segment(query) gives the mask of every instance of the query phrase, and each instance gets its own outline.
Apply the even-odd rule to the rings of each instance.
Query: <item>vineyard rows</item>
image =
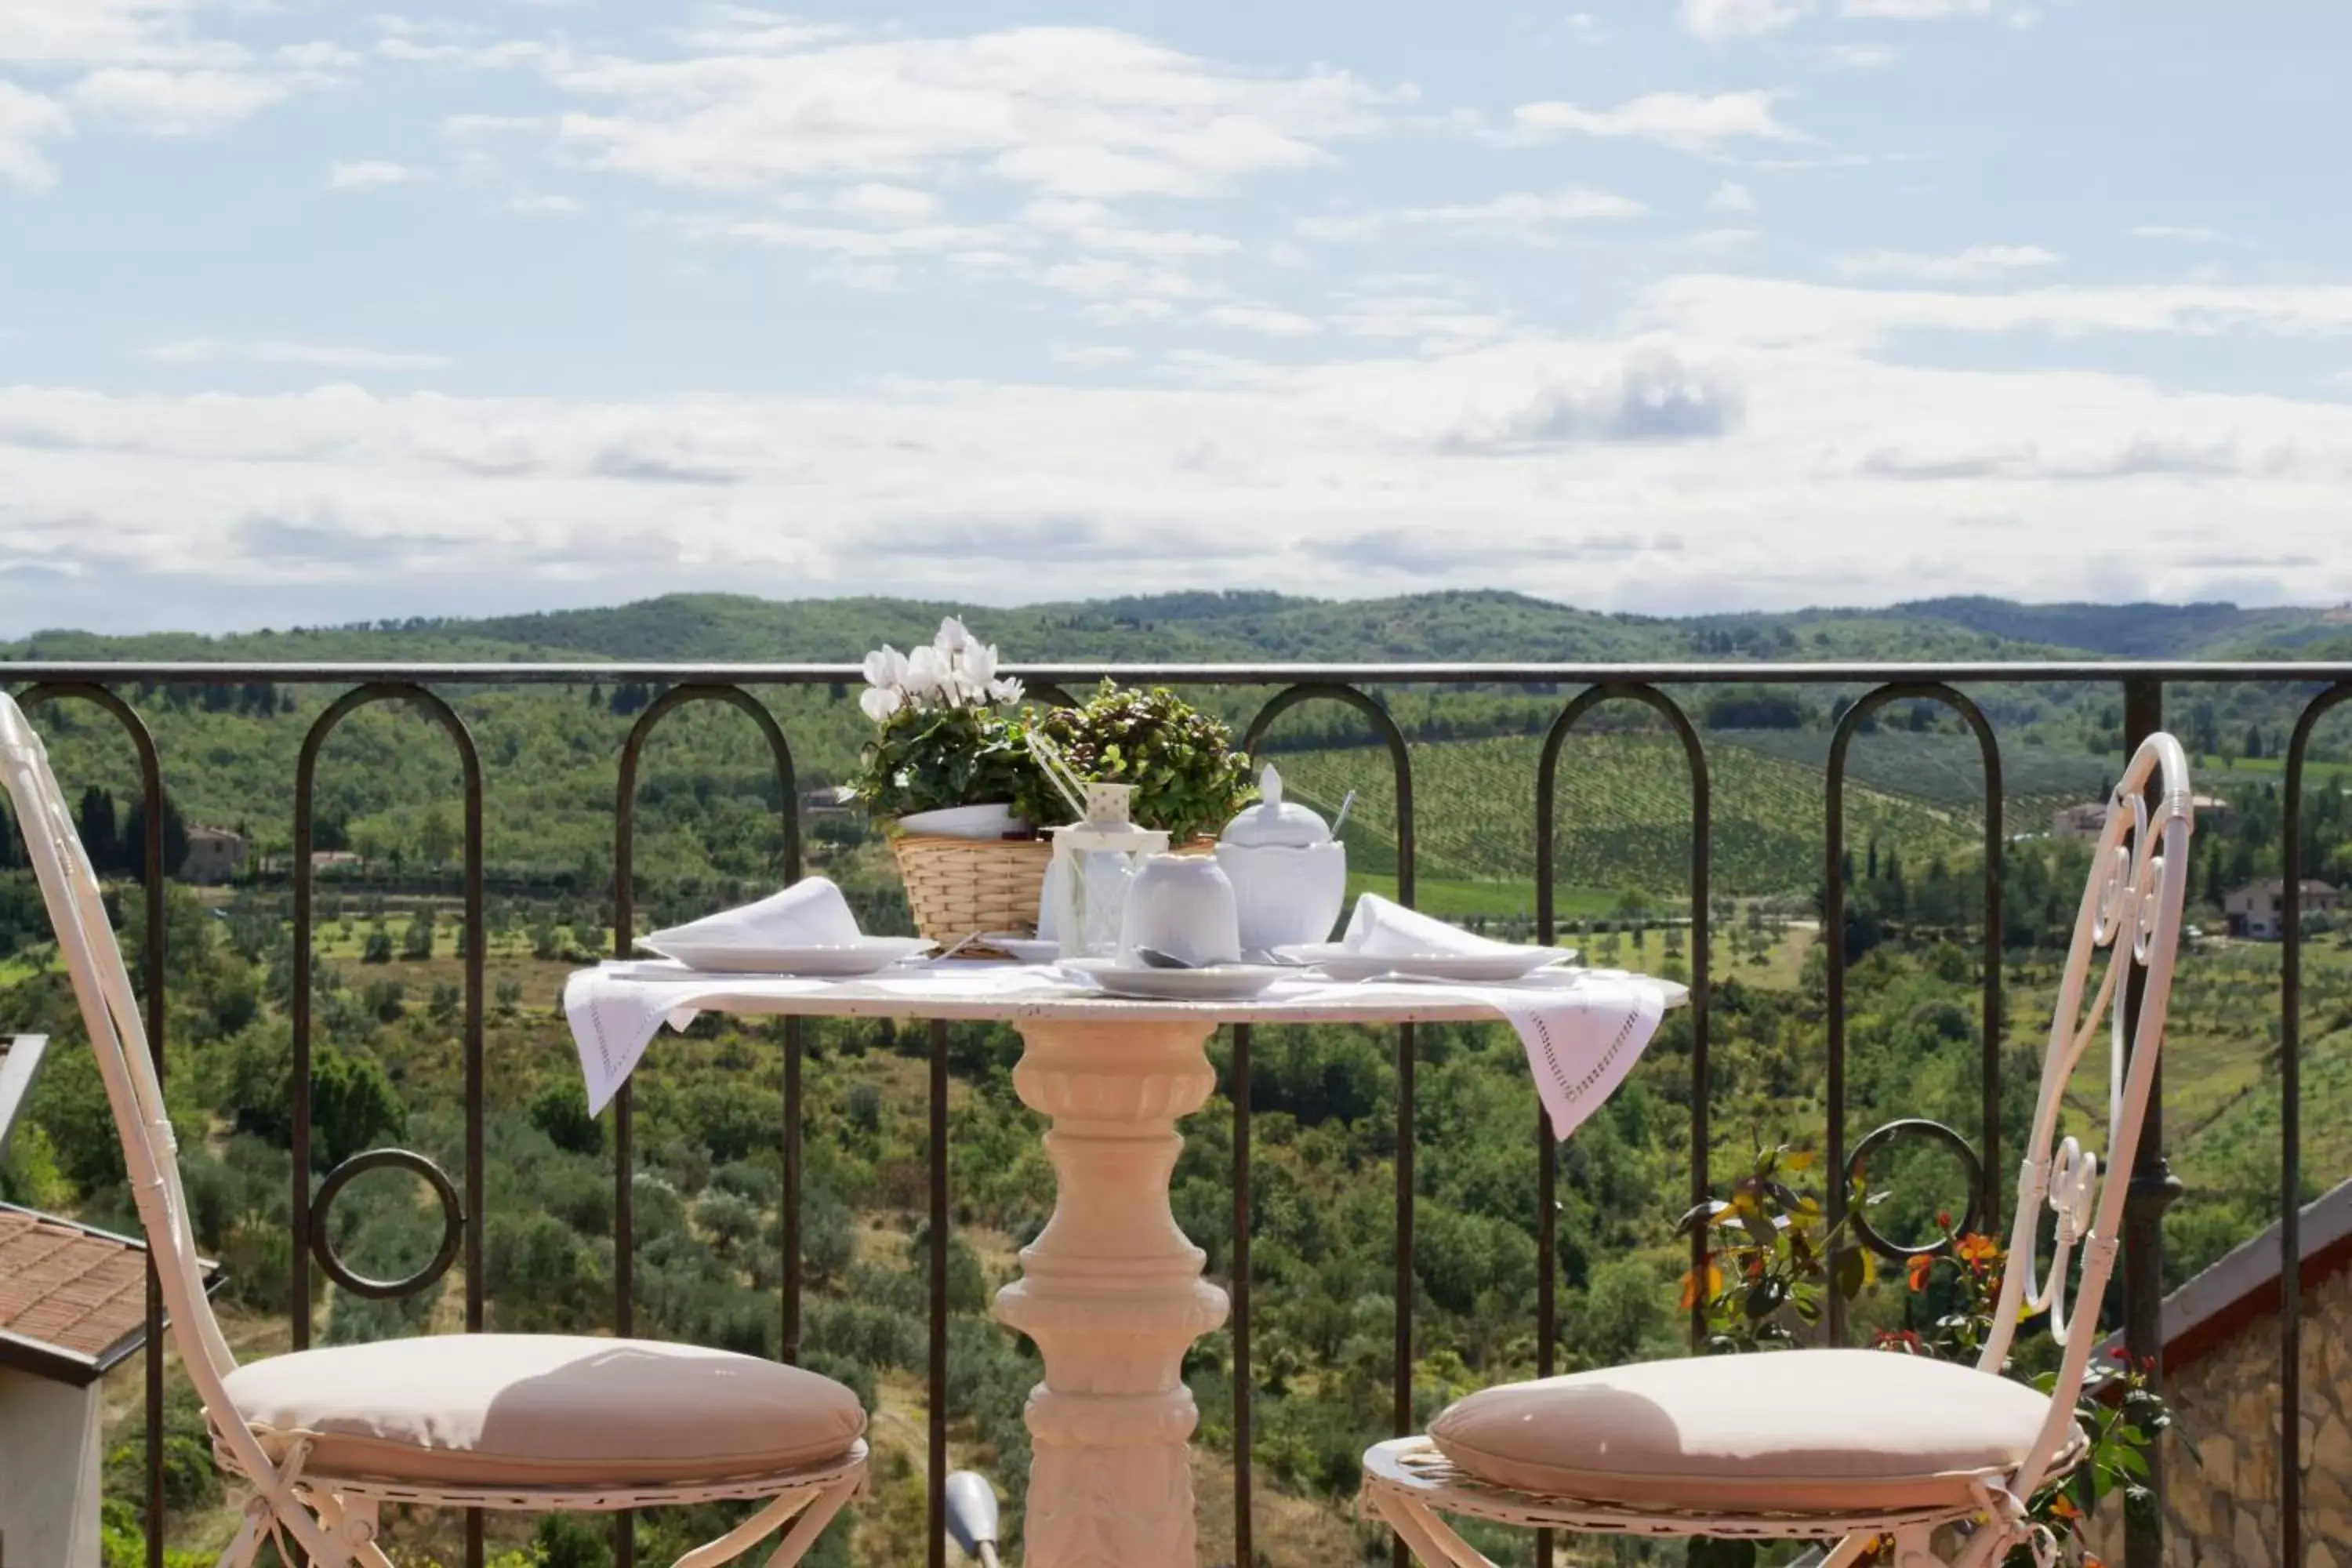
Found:
[[[1849,784],[1921,802],[1930,806],[1966,813],[1980,821],[1984,790],[1981,756],[1973,736],[1884,731],[1856,735],[1848,751]],[[2011,835],[2047,831],[2053,813],[2060,807],[2101,798],[2116,773],[2116,763],[2085,753],[2053,751],[2045,747],[2011,744],[2001,747],[2005,828]],[[1827,733],[1805,731],[1744,731],[1711,738],[1710,753],[1727,743],[1825,773],[1830,742]]]
[[[1691,805],[1680,743],[1662,734],[1598,733],[1572,739],[1563,752],[1559,774],[1555,875],[1562,886],[1641,889],[1667,896],[1687,886]],[[1528,882],[1533,871],[1535,780],[1541,740],[1517,736],[1412,747],[1418,872],[1426,878]],[[1746,747],[1709,745],[1715,838],[1712,872],[1717,890],[1738,894],[1802,893],[1820,881],[1824,826],[1822,773],[1816,768]],[[1395,865],[1395,791],[1385,751],[1361,748],[1286,754],[1276,760],[1296,794],[1328,815],[1351,787],[1359,793],[1346,832],[1355,869],[1391,873]],[[1858,851],[1874,838],[1914,861],[1969,847],[1981,834],[1975,811],[1946,807],[1854,783],[1846,790],[1848,840]]]

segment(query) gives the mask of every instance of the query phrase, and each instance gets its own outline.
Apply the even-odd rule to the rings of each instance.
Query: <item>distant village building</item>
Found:
[[[2259,881],[2228,894],[2224,905],[2231,936],[2267,941],[2280,939],[2284,932],[2285,883],[2279,878]],[[2340,902],[2339,889],[2322,880],[2308,879],[2302,880],[2302,911],[2305,916],[2332,913]]]
[[[2095,840],[2105,829],[2108,808],[2105,800],[2064,806],[2053,814],[2051,833],[2053,837]],[[2226,831],[2234,818],[2234,808],[2226,798],[2200,795],[2191,799],[2198,827],[2208,831]]]
[[[323,871],[356,871],[362,867],[362,858],[355,852],[348,850],[314,850],[311,856],[311,866],[314,873]]]
[[[2051,830],[2053,837],[2064,838],[2096,839],[2105,829],[2108,805],[2103,801],[2065,806],[2053,813]]]
[[[178,874],[181,880],[201,884],[226,883],[245,872],[248,850],[245,837],[233,831],[215,827],[191,827],[187,833],[187,850]]]
[[[812,820],[846,816],[853,814],[857,807],[858,800],[853,785],[825,786],[810,790],[803,795],[801,805],[803,817]]]

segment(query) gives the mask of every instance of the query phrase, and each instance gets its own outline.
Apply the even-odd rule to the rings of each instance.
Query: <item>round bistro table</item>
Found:
[[[692,979],[692,1009],[742,1014],[1011,1023],[1024,1042],[1013,1079],[1022,1102],[1051,1121],[1042,1140],[1056,1176],[1055,1209],[1043,1231],[1020,1254],[1022,1275],[997,1293],[994,1315],[1036,1342],[1045,1370],[1024,1412],[1034,1448],[1024,1517],[1025,1561],[1034,1568],[1196,1568],[1194,1502],[1188,1451],[1199,1412],[1180,1372],[1186,1349],[1226,1320],[1228,1295],[1202,1277],[1206,1254],[1184,1236],[1172,1215],[1171,1180],[1183,1142],[1175,1123],[1206,1103],[1216,1079],[1205,1046],[1220,1025],[1496,1021],[1498,1009],[1462,988],[1409,982],[1313,986],[1314,994],[1212,1002],[1135,1001],[1059,990],[1052,994],[959,994],[951,977],[917,987],[699,976]],[[1671,982],[1656,982],[1673,1006],[1687,994]]]

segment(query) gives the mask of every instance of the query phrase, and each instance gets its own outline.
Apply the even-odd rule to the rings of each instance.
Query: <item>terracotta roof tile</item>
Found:
[[[0,1330],[76,1355],[98,1358],[142,1327],[145,1304],[145,1256],[136,1244],[26,1213],[0,1210]]]

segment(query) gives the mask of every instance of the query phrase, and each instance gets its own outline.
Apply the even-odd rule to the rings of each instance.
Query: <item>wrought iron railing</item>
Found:
[[[2162,724],[2166,687],[2252,684],[2304,697],[2284,764],[2284,946],[2280,1008],[2282,1280],[2299,1279],[2302,794],[2315,724],[2352,694],[2352,664],[2230,663],[1717,664],[1038,665],[1010,670],[1051,699],[1100,679],[1198,688],[1277,687],[1244,732],[1255,751],[1276,718],[1303,702],[1339,702],[1368,721],[1394,767],[1398,896],[1413,902],[1415,809],[1409,744],[1376,692],[1408,686],[1577,690],[1548,731],[1535,779],[1535,929],[1547,943],[1558,937],[1554,855],[1557,779],[1565,741],[1603,703],[1652,710],[1679,740],[1690,778],[1690,1190],[1694,1203],[1708,1195],[1712,792],[1706,746],[1670,689],[1748,684],[1862,689],[1835,721],[1825,778],[1826,1169],[1850,1170],[1888,1139],[1923,1131],[1963,1150],[1976,1211],[2001,1213],[2000,1137],[2004,785],[1994,728],[1965,689],[2058,684],[2105,689],[2121,697],[2125,752]],[[293,826],[294,974],[309,974],[314,931],[312,858],[316,774],[322,743],[350,712],[375,702],[404,700],[436,719],[455,745],[463,770],[465,1168],[462,1191],[424,1157],[396,1150],[360,1153],[310,1187],[310,986],[293,984],[292,1233],[289,1281],[295,1346],[308,1343],[312,1264],[347,1291],[381,1300],[416,1294],[464,1258],[466,1329],[483,1327],[484,771],[463,718],[436,689],[633,681],[668,688],[637,716],[619,759],[614,810],[614,952],[632,951],[636,780],[646,740],[665,718],[691,702],[719,702],[742,711],[768,743],[780,787],[783,873],[798,877],[803,860],[789,738],[755,690],[857,682],[856,667],[628,663],[520,664],[17,663],[0,666],[27,708],[71,699],[97,704],[120,724],[136,750],[144,814],[145,1000],[159,1070],[164,1066],[163,784],[155,742],[126,689],[260,682],[348,688],[311,724],[299,752]],[[1982,1110],[1975,1144],[1931,1123],[1904,1122],[1875,1131],[1848,1152],[1846,1082],[1844,788],[1851,742],[1879,708],[1906,699],[1942,703],[1977,739],[1983,768]],[[431,1262],[404,1280],[369,1280],[336,1258],[325,1217],[335,1194],[360,1172],[389,1164],[416,1172],[436,1189],[445,1214],[445,1240]],[[1228,1080],[1234,1165],[1231,1267],[1235,1563],[1252,1563],[1251,1030],[1232,1030]],[[950,1210],[947,1028],[932,1026],[929,1066],[929,1563],[945,1563]],[[2165,1157],[2160,1079],[2130,1184],[2122,1287],[2125,1344],[2135,1360],[2155,1363],[2161,1344],[2162,1213],[2181,1193]],[[1401,1434],[1412,1420],[1415,1030],[1408,1024],[1396,1030],[1394,1424]],[[794,1359],[801,1346],[802,1026],[784,1026],[782,1354]],[[2282,1291],[2278,1477],[2284,1564],[2302,1562],[2299,1291]],[[1555,1145],[1530,1106],[1530,1155],[1537,1179],[1538,1371],[1554,1371],[1559,1331]],[[615,1100],[614,1330],[628,1332],[633,1316],[634,1162],[632,1100],[625,1087]],[[148,1519],[163,1520],[163,1343],[152,1277],[145,1367]],[[2161,1519],[2134,1521],[2126,1538],[2130,1568],[2156,1568],[2161,1555]],[[467,1521],[468,1563],[479,1568],[479,1518]],[[164,1531],[150,1528],[147,1560],[161,1568]],[[1856,1235],[1891,1258],[1900,1251],[1864,1227]],[[1841,1182],[1829,1182],[1832,1219],[1845,1201]],[[1832,1296],[1830,1333],[1843,1331],[1842,1305]],[[634,1561],[625,1521],[619,1561]]]

